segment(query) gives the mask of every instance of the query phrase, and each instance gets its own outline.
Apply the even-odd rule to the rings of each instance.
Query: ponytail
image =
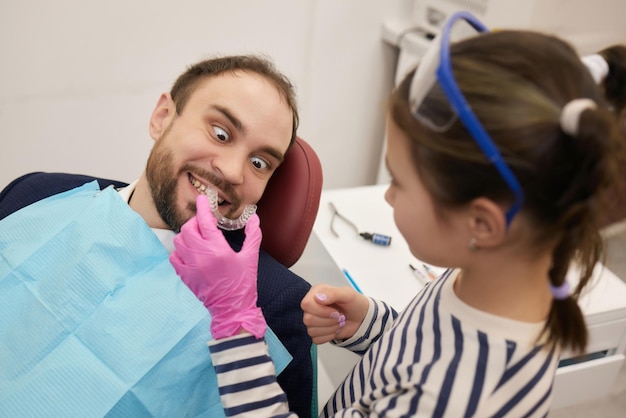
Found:
[[[625,203],[623,183],[617,184],[626,171],[626,162],[614,156],[623,154],[626,129],[620,135],[616,130],[615,118],[626,117],[626,47],[620,45],[607,48],[593,56],[586,57],[583,61],[600,87],[614,114],[586,99],[576,99],[565,105],[560,118],[562,131],[568,136],[567,140],[576,142],[580,155],[586,156],[579,166],[579,174],[572,179],[569,190],[564,192],[558,204],[563,212],[556,230],[561,232],[553,254],[553,264],[549,272],[551,289],[567,287],[567,274],[574,260],[579,268],[580,278],[576,287],[570,295],[554,298],[546,327],[550,342],[579,353],[584,352],[588,339],[584,316],[578,304],[580,294],[591,278],[596,265],[601,259],[603,252],[603,242],[599,228],[614,219],[606,216]],[[606,66],[597,61],[600,57],[606,60]]]
[[[610,106],[616,120],[617,135],[621,140],[614,143],[611,152],[615,155],[614,164],[611,168],[614,172],[614,184],[606,190],[603,197],[604,205],[607,209],[599,226],[606,226],[614,222],[623,220],[626,216],[626,169],[626,45],[613,45],[598,52],[597,56],[602,57],[606,62],[608,69],[605,76],[601,81],[600,85],[607,101]]]
[[[615,45],[602,50],[597,54],[605,59],[608,65],[608,73],[601,84],[606,98],[609,103],[618,116],[626,107],[626,46],[622,45]]]

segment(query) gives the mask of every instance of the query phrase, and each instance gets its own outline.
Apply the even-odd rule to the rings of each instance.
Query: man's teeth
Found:
[[[201,193],[206,194],[206,190],[208,188],[204,185],[198,180],[194,178],[192,178],[191,181],[192,185]],[[218,204],[222,204],[224,201],[224,199],[218,197]]]
[[[192,179],[192,185],[202,193],[205,193],[206,191],[206,186],[196,179]]]

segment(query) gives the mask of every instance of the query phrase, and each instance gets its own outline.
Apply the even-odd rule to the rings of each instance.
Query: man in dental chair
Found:
[[[93,181],[60,194],[45,192],[49,174],[24,176],[10,184],[0,195],[0,409],[0,416],[223,416],[207,345],[210,335],[210,320],[204,307],[177,276],[168,259],[174,236],[194,213],[197,194],[214,193],[214,215],[221,216],[228,229],[239,229],[245,222],[243,212],[260,199],[269,180],[296,137],[298,116],[292,84],[266,60],[255,56],[234,56],[205,60],[190,67],[158,101],[150,119],[149,132],[155,142],[141,177],[125,187],[100,189]],[[311,341],[303,324],[299,303],[311,285],[262,251],[259,259],[258,300],[269,326],[270,354],[280,374],[278,379],[289,400],[290,407],[302,417],[310,416],[313,388]],[[242,230],[224,232],[233,247],[239,249],[244,238]],[[28,202],[12,197],[32,193]]]

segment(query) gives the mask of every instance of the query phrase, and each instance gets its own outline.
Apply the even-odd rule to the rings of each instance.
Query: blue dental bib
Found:
[[[142,218],[128,206],[112,187],[100,191],[96,181],[32,204],[0,221],[0,416],[5,417],[224,417],[207,343],[211,339],[209,314],[202,304],[180,279],[169,262],[169,254]],[[277,373],[285,368],[292,358],[269,327],[265,336]]]

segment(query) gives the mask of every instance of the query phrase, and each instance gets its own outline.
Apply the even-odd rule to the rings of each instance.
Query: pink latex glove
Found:
[[[196,202],[197,214],[183,225],[180,232],[174,239],[175,250],[170,256],[170,261],[183,281],[203,303],[212,316],[211,331],[214,339],[219,339],[235,335],[243,328],[259,338],[265,334],[266,323],[260,308],[256,307],[257,297],[257,273],[260,243],[262,238],[258,215],[254,214],[245,226],[245,240],[241,250],[235,253],[217,226],[217,222],[210,209],[207,197],[199,194]]]

